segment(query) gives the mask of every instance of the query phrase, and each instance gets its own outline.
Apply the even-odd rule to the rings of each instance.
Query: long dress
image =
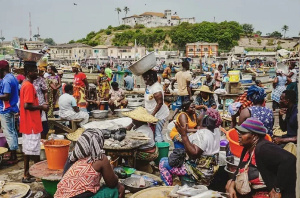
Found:
[[[47,79],[47,83],[49,88],[48,91],[48,97],[49,105],[48,116],[49,118],[53,118],[54,116],[53,114],[54,108],[58,108],[58,99],[60,95],[60,92],[57,90],[53,90],[50,85],[50,84],[54,84],[56,87],[59,83],[59,76],[55,75],[57,76],[48,76]]]
[[[275,89],[273,90],[271,98],[272,98],[272,100],[278,103],[279,103],[281,94],[282,94],[282,92],[286,90],[286,86],[285,85],[287,81],[287,77],[285,76],[277,76],[278,80],[278,82]]]
[[[108,99],[109,97],[109,93],[110,87],[108,79],[108,76],[105,74],[100,73],[99,76],[100,76],[99,87],[99,95],[100,99]]]

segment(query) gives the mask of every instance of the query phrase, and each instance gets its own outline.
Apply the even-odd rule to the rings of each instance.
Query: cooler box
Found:
[[[229,71],[229,81],[232,82],[239,82],[240,80],[240,71],[236,70],[232,71]]]

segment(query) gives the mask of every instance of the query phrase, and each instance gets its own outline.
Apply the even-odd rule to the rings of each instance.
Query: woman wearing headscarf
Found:
[[[114,173],[109,161],[105,154],[105,151],[103,150],[104,142],[104,138],[101,129],[87,129],[79,138],[76,144],[74,149],[71,153],[66,163],[64,171],[64,175],[62,179],[57,186],[57,190],[54,196],[56,198],[67,198],[71,197],[76,198],[85,198],[89,197],[102,198],[118,198],[124,197],[124,187],[118,181],[118,177]],[[100,186],[100,180],[102,176],[104,180],[106,185],[107,186]]]
[[[274,78],[273,85],[273,89],[271,98],[272,98],[273,103],[272,107],[274,112],[277,108],[279,108],[280,97],[283,91],[286,90],[287,77],[283,75],[283,71],[279,69],[276,71],[276,75],[278,75]]]
[[[172,167],[169,163],[169,158],[165,157],[160,160],[159,168],[161,177],[165,184],[169,186],[173,185],[173,175],[182,176],[188,176],[195,179],[197,184],[206,185],[208,186],[211,182],[215,173],[218,169],[218,163],[217,159],[220,148],[220,134],[219,127],[222,122],[220,115],[217,110],[210,108],[205,112],[201,112],[200,118],[199,122],[201,123],[200,128],[197,132],[189,136],[188,135],[188,129],[187,125],[182,126],[178,121],[175,124],[177,130],[181,136],[184,147],[189,159],[185,161],[180,167],[176,166]]]
[[[109,78],[105,72],[105,68],[104,67],[100,67],[100,73],[97,79],[97,84],[99,88],[99,94],[100,100],[103,100],[108,101],[109,99],[109,91],[110,89]]]
[[[72,65],[72,70],[75,74],[74,73],[73,91],[73,95],[76,100],[78,108],[85,109],[87,108],[87,102],[86,100],[88,96],[89,85],[87,79],[86,75],[82,72],[81,71],[81,67],[79,63],[75,63],[73,67]]]
[[[239,144],[244,147],[241,156],[239,164],[233,179],[228,181],[226,189],[230,198],[236,198],[241,196],[239,194],[245,195],[241,197],[258,198],[295,198],[296,180],[296,157],[292,154],[286,151],[275,144],[264,139],[267,132],[267,130],[262,122],[255,118],[249,118],[240,125],[236,127],[239,138]],[[247,175],[247,177],[243,177],[243,173]]]
[[[246,108],[242,110],[239,117],[239,121],[238,125],[242,124],[246,119],[252,117],[256,118],[262,122],[267,129],[267,134],[271,135],[272,137],[273,133],[273,128],[274,120],[273,111],[269,108],[265,107],[265,101],[266,93],[264,89],[255,85],[252,85],[248,90],[247,95],[247,99],[251,101],[253,104],[253,106]]]
[[[61,85],[61,80],[59,76],[55,74],[57,74],[57,69],[54,67],[56,66],[48,66],[47,70],[49,75],[47,78],[48,88],[49,86],[48,93],[49,109],[48,113],[48,117],[52,118],[54,117],[53,112],[55,108],[58,108],[58,99],[60,95],[60,94],[59,90],[62,84]]]

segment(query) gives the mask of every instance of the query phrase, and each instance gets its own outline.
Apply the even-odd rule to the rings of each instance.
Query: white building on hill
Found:
[[[128,17],[121,18],[124,25],[129,25],[133,27],[134,26],[138,24],[141,24],[146,26],[147,27],[169,26],[174,26],[178,25],[183,22],[194,23],[195,23],[195,17],[189,18],[181,18],[177,15],[175,11],[174,16],[172,16],[171,11],[172,10],[165,10],[164,13],[152,12],[146,12],[140,15],[135,15]]]

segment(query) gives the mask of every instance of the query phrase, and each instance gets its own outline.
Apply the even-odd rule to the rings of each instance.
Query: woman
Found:
[[[42,67],[40,66],[38,67],[39,71],[38,75],[39,75],[37,79],[33,81],[33,84],[36,90],[39,103],[39,105],[49,104],[48,103],[48,87],[46,81],[43,76],[46,70],[46,67]],[[45,111],[43,111],[42,110],[41,115],[43,130],[41,134],[41,139],[46,139],[47,134],[49,130],[47,118]]]
[[[138,148],[138,151],[136,157],[139,161],[137,164],[137,168],[140,170],[145,171],[142,169],[146,167],[145,166],[149,165],[149,162],[154,161],[158,156],[158,149],[155,144],[153,131],[152,130],[147,124],[159,121],[155,117],[149,114],[146,109],[142,107],[139,107],[134,110],[129,112],[126,112],[123,114],[131,118],[132,118],[132,122],[134,126],[133,129],[135,131],[140,132],[147,136],[149,139],[148,143]]]
[[[115,114],[114,110],[120,108],[126,108],[128,104],[128,100],[125,97],[125,91],[124,93],[123,89],[119,88],[119,84],[116,82],[112,82],[111,85],[112,89],[109,92],[109,99],[108,103],[111,110],[113,114]]]
[[[176,122],[180,123],[182,125],[180,126],[184,126],[187,125],[188,129],[188,133],[196,132],[197,130],[197,122],[195,110],[195,104],[190,101],[185,101],[182,106],[182,110],[183,110],[178,116],[176,120]],[[181,135],[178,132],[175,126],[174,127],[170,132],[170,136],[174,143],[174,147],[177,148],[184,148],[184,144],[183,146]]]
[[[201,109],[205,110],[212,107],[212,108],[216,108],[216,103],[213,96],[213,92],[211,92],[208,86],[204,85],[202,85],[200,89],[198,89],[196,90],[201,92],[196,96],[195,102],[195,106],[196,110],[201,110]],[[198,115],[200,114],[199,111],[196,111],[197,116]]]
[[[165,184],[169,186],[174,184],[173,183],[172,175],[193,177],[197,184],[207,185],[208,186],[212,180],[214,175],[218,169],[218,164],[217,160],[220,147],[220,134],[219,130],[217,130],[221,123],[221,118],[219,113],[215,109],[209,108],[206,113],[202,112],[200,117],[204,117],[200,121],[200,130],[193,134],[188,137],[188,129],[187,125],[183,126],[178,122],[175,123],[176,128],[181,136],[184,148],[189,158],[182,166],[178,167],[171,167],[169,163],[168,158],[162,158],[160,161],[159,168],[161,177]]]
[[[87,129],[79,138],[65,165],[63,179],[57,184],[57,190],[54,196],[56,198],[70,198],[68,197],[79,198],[95,197],[104,198],[118,198],[124,197],[124,186],[118,182],[118,177],[114,173],[109,161],[105,154],[105,151],[103,150],[104,140],[102,132],[100,129]],[[106,186],[100,186],[100,180],[102,176]]]
[[[87,107],[87,101],[89,86],[86,75],[82,72],[80,72],[81,68],[79,64],[80,63],[75,63],[73,67],[72,65],[72,70],[75,74],[74,73],[73,90],[73,95],[76,100],[77,105],[80,109],[84,109],[84,111]]]
[[[240,125],[236,127],[239,135],[239,144],[244,147],[241,156],[237,171],[235,172],[233,180],[230,180],[227,184],[227,191],[231,198],[237,198],[237,192],[242,192],[240,187],[243,181],[248,184],[250,181],[250,192],[245,197],[262,198],[295,198],[296,176],[296,159],[294,155],[286,151],[275,144],[264,139],[267,132],[267,130],[262,122],[255,118],[249,118]],[[246,171],[248,172],[248,181],[240,180],[241,174]],[[247,194],[245,190],[243,194]]]
[[[285,76],[283,76],[283,71],[279,69],[276,71],[276,75],[278,75],[274,78],[273,85],[272,98],[271,96],[273,103],[273,107],[272,105],[273,111],[274,111],[279,108],[279,105],[280,97],[283,91],[286,90],[287,77]]]
[[[247,95],[247,99],[251,101],[253,104],[253,106],[246,108],[242,110],[239,116],[239,121],[238,125],[242,124],[247,118],[254,117],[261,121],[267,129],[267,133],[272,136],[273,134],[273,128],[274,120],[273,111],[269,108],[265,107],[265,100],[266,94],[264,89],[255,85],[252,85],[248,90]]]
[[[206,72],[206,79],[203,84],[209,87],[209,90],[213,92],[216,88],[216,84],[214,79],[211,75],[211,72]]]
[[[169,64],[164,70],[162,74],[162,76],[163,80],[168,79],[172,78],[171,77],[171,75],[172,63],[169,63]]]
[[[53,113],[55,108],[58,108],[58,99],[60,95],[58,94],[60,94],[59,90],[62,84],[61,85],[61,80],[59,76],[57,74],[56,76],[57,70],[55,67],[56,66],[48,66],[47,70],[49,75],[47,78],[48,86],[49,87],[48,91],[48,95],[49,107],[48,116],[49,118],[53,118],[54,117]]]
[[[109,97],[109,92],[110,88],[109,79],[107,75],[105,73],[105,69],[104,67],[100,67],[100,73],[97,79],[97,84],[99,87],[99,93],[100,101],[103,100],[108,101]]]
[[[155,127],[155,141],[158,142],[163,142],[164,140],[162,134],[162,130],[165,122],[169,115],[169,111],[168,107],[164,104],[164,92],[162,87],[158,81],[157,74],[154,70],[150,70],[146,72],[142,75],[142,76],[146,85],[145,94],[144,93],[145,103],[145,107],[148,112],[149,113],[153,116],[155,116],[158,120]]]
[[[289,73],[284,75],[288,78],[288,84],[286,88],[288,90],[294,90],[296,93],[297,98],[298,98],[298,94],[297,81],[297,70],[295,69],[296,65],[296,62],[290,62],[289,69]]]

